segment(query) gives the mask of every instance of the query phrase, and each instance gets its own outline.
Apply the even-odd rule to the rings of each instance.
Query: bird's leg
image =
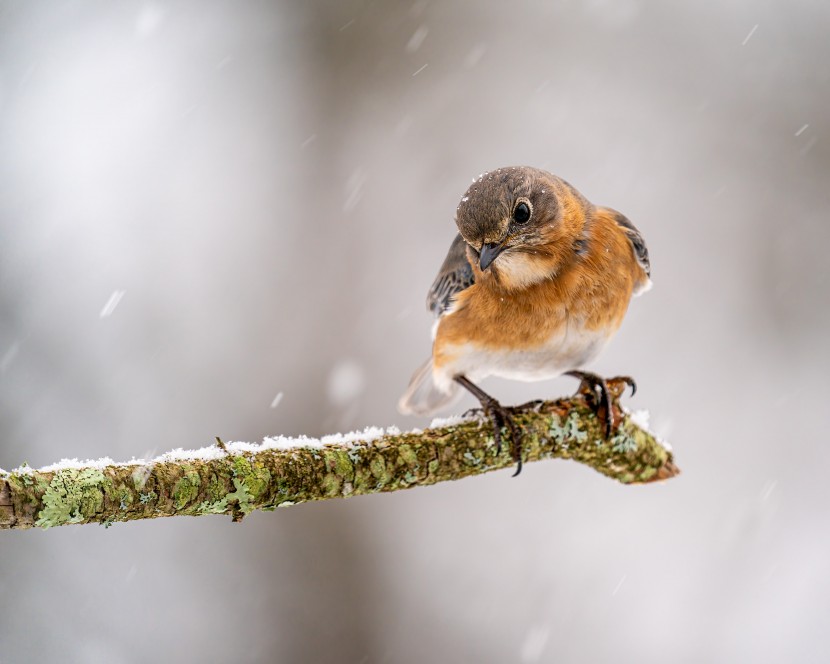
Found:
[[[603,424],[604,438],[609,439],[614,426],[613,402],[620,398],[626,386],[630,386],[632,390],[632,396],[636,391],[636,384],[632,377],[626,376],[618,376],[607,380],[596,374],[588,372],[573,370],[564,373],[581,380],[577,393],[585,397],[589,404],[594,410],[598,418]]]
[[[485,414],[491,419],[497,451],[500,455],[502,446],[502,427],[506,426],[509,432],[511,440],[511,456],[517,464],[516,471],[513,476],[517,476],[522,471],[521,438],[508,409],[504,407],[493,397],[485,392],[463,375],[458,375],[453,379],[470,392],[478,399]]]

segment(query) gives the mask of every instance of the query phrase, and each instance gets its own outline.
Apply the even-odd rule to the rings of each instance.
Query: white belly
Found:
[[[537,381],[556,377],[569,370],[576,369],[592,361],[601,351],[609,339],[607,332],[571,331],[565,334],[558,334],[539,347],[517,351],[484,349],[469,343],[449,349],[446,355],[454,359],[435,371],[436,384],[450,385],[454,376],[462,374],[474,382],[489,376],[494,376],[523,381]]]

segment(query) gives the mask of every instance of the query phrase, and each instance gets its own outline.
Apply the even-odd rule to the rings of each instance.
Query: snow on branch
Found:
[[[194,451],[174,450],[154,459],[117,463],[107,458],[90,462],[65,461],[35,470],[24,466],[9,472],[0,470],[0,529],[42,527],[95,522],[108,526],[116,522],[180,515],[230,514],[236,522],[255,509],[269,510],[308,501],[392,491],[457,479],[513,466],[508,448],[497,454],[489,420],[476,417],[455,417],[436,421],[426,431],[370,428],[362,432],[313,438],[268,438],[261,444],[222,442]],[[620,424],[610,440],[603,439],[600,424],[582,397],[543,403],[536,409],[514,416],[521,433],[525,463],[550,458],[573,459],[625,484],[664,480],[679,474],[669,447],[645,429],[643,418],[615,409]]]

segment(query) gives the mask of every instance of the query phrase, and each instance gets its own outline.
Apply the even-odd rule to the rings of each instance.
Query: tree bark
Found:
[[[388,431],[382,436],[347,443],[325,444],[310,439],[308,445],[283,449],[241,450],[239,443],[226,446],[217,439],[218,448],[200,458],[178,459],[163,456],[149,462],[89,466],[46,471],[23,468],[10,472],[0,471],[0,529],[42,527],[95,522],[108,526],[115,522],[179,515],[231,514],[236,522],[255,509],[269,510],[308,501],[400,490],[461,478],[513,466],[508,448],[497,454],[490,420],[477,418],[455,421],[421,432]],[[582,397],[543,403],[535,410],[519,413],[513,419],[521,432],[524,463],[550,458],[570,459],[588,465],[604,475],[630,485],[668,479],[679,473],[670,450],[615,407],[616,425],[613,436],[604,440],[599,422]]]

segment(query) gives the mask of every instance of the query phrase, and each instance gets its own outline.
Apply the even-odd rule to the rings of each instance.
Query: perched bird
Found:
[[[510,416],[517,409],[505,408],[476,384],[490,375],[525,381],[542,380],[565,374],[580,378],[583,393],[593,394],[597,415],[604,419],[606,438],[611,432],[613,417],[606,381],[598,375],[578,370],[596,357],[620,325],[632,296],[651,287],[648,250],[640,233],[624,215],[609,208],[594,206],[566,181],[543,170],[529,167],[506,167],[482,175],[468,188],[456,210],[458,232],[428,294],[427,305],[437,318],[433,333],[432,357],[416,371],[398,406],[403,414],[431,414],[457,401],[463,386],[475,396],[493,423],[495,440],[500,450],[502,425],[511,433],[513,458],[517,461],[517,475],[521,469],[520,439]],[[633,380],[621,377],[633,387]]]

